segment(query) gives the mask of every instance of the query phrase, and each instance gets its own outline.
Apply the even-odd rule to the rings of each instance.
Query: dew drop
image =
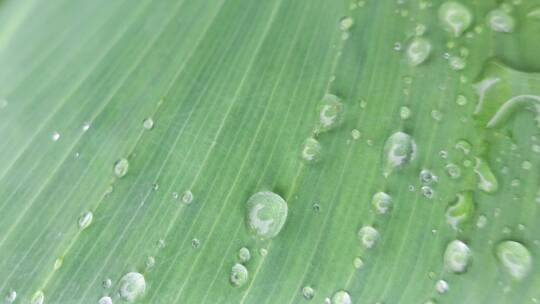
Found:
[[[54,263],[53,266],[53,270],[55,270],[55,271],[61,268],[63,264],[63,258],[57,258]]]
[[[517,280],[522,280],[528,275],[532,268],[532,258],[530,253],[528,249],[522,244],[518,242],[512,241],[503,241],[497,245],[496,250],[496,254],[501,264],[511,277]]]
[[[471,252],[468,246],[463,242],[459,240],[454,240],[449,243],[446,248],[444,255],[444,262],[445,268],[451,271],[456,273],[460,273],[464,272],[467,268],[471,257]]]
[[[468,222],[472,218],[474,211],[474,203],[472,197],[472,192],[468,191],[457,193],[457,198],[447,209],[445,214],[447,223],[455,230],[462,228],[464,224]]]
[[[447,1],[440,6],[438,13],[439,18],[445,30],[449,31],[455,37],[461,36],[464,31],[468,29],[472,22],[473,16],[471,12],[467,7],[462,4],[458,2],[452,1]]]
[[[123,158],[122,158],[114,163],[114,173],[118,178],[122,178],[123,177],[127,174],[129,166],[129,163],[127,159]]]
[[[411,114],[411,112],[410,108],[406,106],[402,106],[401,108],[400,106],[400,118],[405,120],[409,118]]]
[[[301,291],[302,292],[302,296],[307,300],[311,300],[314,296],[315,294],[315,290],[310,286],[304,286]]]
[[[395,170],[400,168],[415,159],[416,153],[416,144],[410,135],[403,132],[396,132],[389,137],[386,141],[384,145],[383,152],[383,173],[386,178],[387,176]]]
[[[112,285],[112,283],[111,279],[107,278],[102,282],[102,284],[103,288],[107,289],[111,287]]]
[[[378,192],[373,195],[372,200],[371,202],[377,213],[381,214],[385,214],[391,209],[392,205],[392,200],[391,196],[384,192]]]
[[[488,220],[486,216],[484,215],[480,215],[477,220],[476,225],[476,227],[480,228],[484,228],[487,224]]]
[[[153,129],[154,125],[154,122],[152,118],[145,118],[147,119],[143,120],[143,125],[144,129],[149,130]]]
[[[30,304],[43,304],[44,302],[45,297],[43,292],[41,291],[39,291],[35,293],[32,298]]]
[[[322,132],[330,130],[334,128],[341,122],[343,114],[344,108],[341,102],[340,98],[335,95],[331,94],[326,94],[323,98],[321,105],[319,107],[319,124],[316,132]]]
[[[430,185],[438,182],[438,177],[431,172],[430,170],[424,169],[422,169],[419,175],[420,181],[424,184]]]
[[[474,157],[476,162],[475,164],[474,171],[478,178],[478,188],[483,191],[487,193],[492,193],[498,190],[498,182],[496,178],[488,164],[485,160],[478,157]]]
[[[450,163],[445,166],[445,170],[448,176],[453,179],[457,179],[461,177],[461,171],[460,167],[455,164],[451,163]]]
[[[354,21],[352,17],[347,16],[342,18],[341,18],[339,22],[339,26],[342,31],[348,31],[354,25]]]
[[[504,33],[512,33],[515,27],[515,22],[514,18],[505,11],[501,9],[496,9],[489,12],[486,18],[488,26],[494,31]]]
[[[368,248],[368,249],[373,247],[380,236],[378,231],[374,228],[371,226],[363,226],[358,232],[358,237],[360,240],[363,247]]]
[[[422,195],[427,198],[430,199],[434,196],[434,190],[429,186],[422,186],[421,189]]]
[[[84,122],[82,126],[82,131],[84,132],[88,131],[88,130],[90,127],[91,126],[89,122]]]
[[[244,285],[248,280],[248,271],[244,265],[237,263],[232,267],[230,275],[230,281],[234,287],[240,287]]]
[[[407,60],[411,66],[416,66],[422,63],[427,60],[431,52],[432,48],[431,43],[425,38],[419,37],[415,37],[411,42],[408,47],[406,51]]]
[[[200,240],[196,238],[193,238],[191,242],[192,247],[195,249],[197,249],[200,245]]]
[[[181,202],[187,205],[192,203],[194,197],[193,193],[189,190],[188,190],[184,192],[183,193],[181,197]]]
[[[332,300],[331,303],[334,304],[352,304],[352,300],[348,292],[341,290],[339,291],[338,291],[332,296]]]
[[[91,211],[87,211],[80,216],[78,222],[79,229],[82,230],[86,229],[92,222],[93,218],[93,214]]]
[[[314,162],[319,160],[320,158],[322,148],[319,142],[314,138],[310,137],[305,140],[302,147],[301,154],[302,159],[308,162]]]
[[[52,137],[51,137],[53,141],[57,141],[59,140],[61,136],[60,137],[60,133],[55,131],[54,133],[53,131]]]
[[[355,129],[354,128],[351,132],[351,136],[354,140],[358,140],[361,136],[361,132],[359,130]]]
[[[142,296],[146,288],[146,284],[145,279],[143,275],[137,272],[131,272],[124,275],[121,279],[119,283],[119,291],[120,297],[124,300],[128,302],[132,302]]]
[[[238,257],[241,262],[244,263],[248,262],[251,258],[251,254],[249,249],[245,247],[241,247],[238,253]]]
[[[357,258],[354,258],[353,262],[353,266],[357,269],[359,269],[363,268],[364,264],[364,261],[359,257],[355,257]]]
[[[287,217],[288,209],[287,204],[283,198],[277,194],[267,191],[263,191],[255,194],[250,197],[247,202],[247,222],[249,230],[261,239],[269,239],[275,237],[280,232],[284,225]]]
[[[259,254],[263,257],[265,257],[268,253],[268,252],[265,248],[261,248],[259,251]]]
[[[112,297],[107,296],[103,296],[98,302],[98,304],[113,304],[113,302],[111,298]]]
[[[466,62],[463,58],[456,56],[451,56],[448,60],[449,65],[452,70],[456,70],[457,71],[463,70],[466,66]]]
[[[439,294],[443,294],[447,292],[449,290],[449,286],[447,282],[444,280],[438,280],[435,285],[435,289]]]
[[[155,258],[152,256],[148,256],[145,262],[145,265],[147,269],[150,269],[154,267],[155,263]]]
[[[6,300],[6,302],[11,303],[15,301],[17,297],[17,292],[15,290],[11,290],[10,293],[9,291],[5,298]]]

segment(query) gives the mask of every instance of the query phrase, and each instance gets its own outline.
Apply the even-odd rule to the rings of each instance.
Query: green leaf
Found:
[[[539,240],[540,184],[540,79],[539,0],[431,1],[216,0],[196,1],[14,0],[0,2],[0,275],[0,303],[124,303],[322,303],[327,299],[337,303],[533,303],[540,299]],[[270,238],[259,238],[248,228],[248,200],[256,193],[270,191],[286,201],[262,219],[276,221]],[[448,209],[466,218],[466,225],[453,227],[447,221]],[[394,134],[406,134],[406,143],[391,140]],[[453,205],[458,194],[464,195],[464,204]]]

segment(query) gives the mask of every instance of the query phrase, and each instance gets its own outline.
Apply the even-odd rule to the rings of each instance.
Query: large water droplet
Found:
[[[137,272],[131,272],[124,275],[121,279],[119,283],[119,293],[121,298],[129,302],[133,302],[144,294],[146,288],[146,284],[145,279],[143,275]]]
[[[384,192],[378,192],[373,195],[372,200],[372,204],[375,209],[376,212],[380,214],[384,214],[388,212],[391,209],[392,205],[392,197],[388,194]]]
[[[449,243],[446,248],[444,255],[444,264],[447,269],[453,272],[458,273],[464,272],[468,266],[471,256],[471,252],[468,246],[463,242],[459,240],[454,240]]]
[[[371,226],[363,226],[358,232],[358,236],[360,240],[362,245],[366,248],[372,248],[380,236],[378,231],[374,228]]]
[[[286,221],[288,210],[287,204],[282,197],[272,192],[264,191],[252,195],[247,202],[247,221],[249,229],[259,238],[264,239],[269,239],[275,237],[280,232]]]
[[[416,66],[422,63],[427,60],[431,52],[432,47],[430,42],[426,39],[421,37],[415,37],[409,45],[407,49],[406,54],[408,61],[412,66]]]
[[[303,159],[308,162],[313,162],[319,160],[322,148],[319,142],[314,138],[310,137],[305,140],[302,147],[301,154],[302,159]]]
[[[127,159],[123,158],[115,162],[114,167],[114,173],[118,178],[122,178],[123,177],[127,174],[129,166],[129,163]]]
[[[341,290],[339,291],[338,291],[332,296],[332,300],[331,303],[334,304],[352,304],[352,300],[348,292]]]
[[[518,242],[512,241],[503,241],[497,245],[496,250],[496,254],[501,264],[504,268],[514,279],[518,280],[522,280],[528,275],[532,268],[532,257],[529,251],[525,246]]]
[[[458,194],[455,202],[447,208],[446,213],[446,219],[447,223],[451,225],[453,229],[457,230],[463,227],[463,225],[471,219],[473,215],[474,211],[474,203],[472,198],[472,194],[469,190]]]
[[[465,6],[459,2],[451,1],[447,1],[440,6],[438,13],[439,18],[445,29],[453,34],[454,37],[458,37],[471,25],[473,18],[471,11]]]
[[[386,141],[384,145],[383,152],[383,173],[385,177],[386,177],[395,170],[400,168],[414,159],[416,155],[416,144],[410,135],[403,132],[396,132],[389,137]]]
[[[475,164],[474,171],[478,178],[478,188],[487,193],[492,193],[498,190],[498,182],[489,165],[484,159],[478,157],[474,157],[476,162]]]
[[[236,263],[233,267],[232,267],[230,275],[230,281],[234,286],[239,287],[244,285],[248,280],[248,270],[241,264]]]

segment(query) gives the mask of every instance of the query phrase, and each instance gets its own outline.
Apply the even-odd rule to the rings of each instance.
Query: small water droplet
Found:
[[[123,177],[127,174],[129,166],[129,163],[127,159],[123,158],[122,158],[115,162],[114,167],[114,173],[118,178],[122,178]]]
[[[484,215],[480,215],[477,220],[476,225],[479,228],[484,228],[486,225],[488,221],[487,217]]]
[[[430,199],[434,196],[434,191],[431,187],[427,186],[422,186],[421,189],[422,195],[427,198]]]
[[[407,164],[411,161],[415,159],[416,153],[416,144],[410,135],[403,132],[396,132],[389,137],[386,141],[384,145],[383,152],[384,155],[383,160],[383,173],[386,178],[389,174],[395,170],[400,168]]]
[[[462,58],[457,56],[451,56],[448,60],[449,65],[452,70],[454,70],[458,71],[462,70],[466,67],[466,63],[465,59]]]
[[[262,247],[259,251],[259,254],[263,257],[265,257],[268,253],[267,249],[263,248]]]
[[[361,136],[361,132],[359,130],[355,129],[354,128],[351,132],[351,136],[354,140],[358,140]]]
[[[302,159],[303,159],[308,162],[314,162],[319,160],[321,155],[322,147],[319,142],[314,138],[310,137],[305,140],[302,147],[301,154]]]
[[[82,230],[86,229],[92,222],[93,218],[93,214],[91,211],[87,211],[80,216],[78,222],[79,229]]]
[[[30,304],[43,304],[44,302],[45,297],[43,292],[41,291],[39,291],[35,293],[32,298]]]
[[[62,267],[63,263],[63,258],[57,258],[54,263],[53,267],[53,271],[54,269],[55,271]]]
[[[108,278],[106,278],[102,283],[103,288],[107,289],[111,287],[112,285],[112,280]]]
[[[11,292],[10,290],[6,296],[6,302],[11,303],[15,301],[17,297],[17,292],[15,290],[11,290]]]
[[[406,106],[402,106],[401,108],[400,106],[400,118],[404,120],[409,118],[411,114],[411,112],[410,108]]]
[[[528,275],[532,268],[532,257],[528,249],[522,244],[518,242],[512,241],[503,241],[497,245],[496,250],[496,254],[499,260],[504,269],[508,272],[510,276],[517,280],[522,280]]]
[[[425,38],[419,37],[415,37],[411,42],[408,47],[406,53],[407,59],[410,65],[416,66],[426,61],[431,53],[432,47],[430,41]]]
[[[82,131],[85,132],[89,129],[91,125],[90,124],[89,122],[84,122],[82,126]]]
[[[191,242],[192,247],[195,249],[197,249],[200,245],[200,240],[196,239],[198,238],[193,238]]]
[[[442,112],[441,112],[437,110],[432,110],[431,113],[431,117],[436,121],[441,121],[443,117],[443,116]]]
[[[331,94],[326,94],[323,98],[321,105],[319,107],[319,124],[316,130],[317,133],[324,132],[335,128],[341,122],[343,114],[344,108],[340,98],[335,95]]]
[[[451,163],[450,163],[445,166],[445,170],[448,176],[453,179],[457,179],[461,177],[461,171],[460,167],[455,164]]]
[[[238,257],[240,261],[240,262],[244,263],[248,262],[251,258],[251,254],[248,248],[244,247],[241,247],[238,253]]]
[[[461,273],[465,271],[468,266],[471,256],[471,252],[468,246],[463,242],[459,240],[454,240],[449,243],[446,248],[444,255],[444,262],[445,268],[453,272],[457,273]]]
[[[60,137],[60,133],[55,131],[54,133],[53,131],[52,137],[51,137],[53,141],[57,141],[59,140],[61,136]]]
[[[230,275],[230,282],[236,287],[240,287],[244,285],[248,280],[248,271],[244,265],[236,263],[233,267],[232,267]]]
[[[504,33],[512,33],[515,27],[515,22],[514,18],[502,9],[496,9],[489,12],[486,18],[488,26],[494,31]]]
[[[435,289],[439,294],[443,294],[447,292],[449,290],[449,286],[447,282],[444,280],[438,280],[435,285]]]
[[[364,261],[359,257],[355,257],[357,258],[354,258],[353,262],[353,266],[357,269],[359,269],[363,268],[364,264]]]
[[[148,256],[145,262],[145,265],[147,269],[150,269],[154,267],[155,263],[155,258],[152,256]]]
[[[348,292],[341,290],[333,294],[331,302],[333,304],[352,304],[352,300]]]
[[[473,18],[471,11],[465,6],[459,2],[451,1],[447,1],[440,6],[438,13],[439,18],[445,29],[446,30],[453,34],[454,37],[459,37],[471,25]]]
[[[339,22],[339,26],[342,31],[348,31],[354,24],[354,19],[348,16],[344,16],[346,17],[342,17]]]
[[[392,205],[392,200],[391,196],[384,192],[378,192],[373,195],[371,203],[377,213],[381,214],[385,214],[391,209]]]
[[[438,182],[438,177],[431,172],[432,171],[425,169],[423,169],[420,171],[419,178],[423,185],[424,184],[429,185],[434,184]]]
[[[395,42],[393,46],[393,49],[396,51],[400,51],[402,47],[401,43],[399,42]]]
[[[113,304],[113,302],[111,298],[112,297],[107,296],[103,296],[98,302],[98,304]]]
[[[146,288],[146,284],[145,279],[143,275],[137,272],[129,272],[122,277],[119,283],[119,294],[122,299],[128,302],[132,302],[142,296]]]
[[[532,163],[528,161],[523,161],[521,165],[522,169],[526,170],[530,170],[532,167]]]
[[[153,129],[154,125],[154,122],[152,118],[147,118],[143,120],[143,128],[147,130],[149,130]]]
[[[187,205],[192,203],[194,197],[193,193],[189,190],[187,190],[182,194],[181,198],[181,202]]]
[[[474,157],[476,162],[475,164],[474,171],[478,178],[478,188],[483,191],[487,193],[492,193],[498,190],[498,182],[496,178],[488,164],[485,160],[478,157]]]
[[[366,248],[372,248],[380,236],[378,231],[374,228],[371,226],[363,226],[358,232],[358,236],[360,240],[362,245]]]
[[[320,212],[320,205],[316,203],[314,205],[313,203],[312,209],[313,207],[313,211],[318,212],[316,213]]]
[[[284,225],[287,218],[288,209],[287,204],[282,197],[275,193],[267,191],[263,191],[255,194],[250,197],[247,202],[247,222],[249,230],[261,239],[269,239],[275,237],[280,232]]]
[[[460,106],[463,106],[467,104],[467,98],[463,95],[458,95],[456,99],[456,104]]]
[[[301,292],[302,292],[303,297],[307,300],[311,300],[314,296],[315,294],[315,290],[310,286],[306,286],[304,287],[303,287]]]
[[[462,228],[464,224],[468,222],[472,218],[474,211],[474,203],[472,197],[472,192],[466,191],[457,194],[456,200],[447,208],[445,216],[448,224],[455,230]]]

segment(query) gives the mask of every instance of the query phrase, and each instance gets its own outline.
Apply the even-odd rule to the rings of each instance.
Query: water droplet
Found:
[[[421,189],[422,195],[427,198],[430,199],[432,198],[434,194],[434,190],[431,187],[427,186],[422,186]]]
[[[184,192],[183,193],[181,197],[181,202],[187,205],[192,203],[194,197],[193,193],[189,190],[188,190]]]
[[[408,47],[406,53],[407,58],[410,65],[416,66],[426,61],[429,56],[431,52],[432,47],[430,42],[426,39],[421,37],[415,37],[411,42]]]
[[[339,26],[342,31],[347,31],[354,25],[354,21],[352,17],[347,16],[342,18],[341,18],[339,22]]]
[[[57,141],[59,140],[61,136],[60,137],[60,133],[55,131],[55,133],[54,131],[52,135],[52,139],[53,141]]]
[[[261,248],[259,251],[259,254],[263,257],[265,257],[268,253],[268,252],[265,248]]]
[[[396,51],[400,51],[402,47],[401,43],[397,42],[395,42],[393,46],[393,49]]]
[[[479,228],[484,228],[486,225],[488,220],[486,216],[484,215],[480,215],[477,220],[476,225]]]
[[[522,280],[528,275],[532,268],[532,259],[531,255],[529,251],[525,246],[518,242],[512,241],[503,241],[497,245],[496,250],[496,254],[501,264],[504,268],[514,279],[518,280]]]
[[[196,239],[198,238],[193,238],[191,242],[192,247],[195,249],[197,249],[200,245],[200,240]]]
[[[80,230],[83,230],[89,226],[92,222],[93,218],[93,213],[90,211],[88,211],[84,213],[79,217],[78,224]]]
[[[152,118],[147,118],[143,121],[143,125],[144,129],[149,130],[153,129],[154,126],[154,122]]]
[[[438,177],[431,172],[430,170],[424,169],[420,171],[419,177],[421,182],[428,185],[433,184],[438,182]]]
[[[483,191],[487,193],[492,193],[498,190],[498,182],[487,162],[481,158],[475,157],[476,162],[475,164],[474,171],[478,178],[478,188]]]
[[[244,247],[243,247],[239,250],[238,254],[238,257],[242,263],[244,263],[248,262],[251,258],[251,254],[248,248]]]
[[[472,217],[474,212],[474,203],[472,197],[472,192],[467,191],[457,194],[457,197],[453,204],[448,207],[445,214],[447,223],[455,230],[462,228],[465,223],[469,221]]]
[[[269,239],[275,237],[280,232],[284,225],[287,217],[288,209],[287,204],[283,198],[277,194],[267,191],[263,191],[252,195],[247,202],[247,223],[250,230],[252,232],[259,238],[264,239]]]
[[[82,126],[82,131],[85,132],[89,129],[91,125],[90,124],[89,122],[84,122]]]
[[[386,141],[384,145],[383,173],[386,178],[387,176],[395,170],[400,168],[415,159],[416,153],[416,144],[410,135],[403,132],[396,132],[389,137]]]
[[[447,292],[449,290],[449,286],[447,282],[444,280],[438,280],[435,285],[435,289],[439,294],[443,294]]]
[[[239,287],[243,286],[248,280],[248,271],[244,265],[236,263],[233,267],[232,267],[230,275],[230,281],[234,286]]]
[[[122,158],[115,162],[114,167],[114,173],[118,178],[122,178],[123,177],[127,174],[129,166],[129,163],[127,159],[123,158]]]
[[[57,258],[54,263],[53,266],[53,270],[55,270],[55,271],[62,267],[63,263],[63,258]]]
[[[339,291],[338,291],[332,296],[332,300],[331,303],[334,304],[352,304],[352,300],[348,292],[341,290]]]
[[[301,156],[305,161],[310,162],[318,161],[320,158],[322,148],[319,142],[314,138],[310,137],[305,140],[303,144],[301,152]]]
[[[155,183],[153,183],[152,188],[153,191],[157,191],[159,188],[159,184]]]
[[[354,140],[358,140],[361,136],[361,132],[359,130],[355,129],[354,129],[351,131],[351,135]]]
[[[6,302],[11,303],[15,301],[17,297],[17,292],[13,290],[11,290],[6,296]]]
[[[147,269],[153,268],[155,264],[155,258],[152,256],[148,256],[145,262],[145,265]]]
[[[374,228],[371,226],[363,226],[358,232],[358,236],[360,240],[362,245],[366,248],[372,248],[380,236],[378,231]]]
[[[468,246],[463,242],[459,240],[454,240],[449,243],[446,248],[444,255],[444,264],[447,269],[453,272],[457,273],[461,273],[465,271],[468,266],[471,256],[471,252]]]
[[[315,294],[315,290],[310,286],[306,286],[304,287],[303,287],[301,292],[302,292],[303,297],[307,300],[311,300],[314,296]]]
[[[436,110],[432,110],[431,112],[431,116],[434,120],[439,121],[441,121],[443,116],[443,115],[440,111]]]
[[[312,209],[313,207],[313,211],[318,212],[316,213],[320,212],[320,205],[316,203],[314,205],[313,203]]]
[[[357,269],[359,269],[363,268],[364,264],[364,261],[359,257],[355,257],[357,258],[354,258],[353,262],[353,266]]]
[[[467,155],[471,152],[472,148],[472,146],[468,141],[461,139],[462,140],[458,140],[455,145],[455,149],[462,151],[463,154]]]
[[[466,63],[465,59],[462,58],[457,56],[451,56],[448,60],[449,65],[452,70],[454,70],[458,71],[462,70],[466,67]]]
[[[318,132],[322,132],[330,130],[334,128],[341,122],[343,114],[344,108],[341,102],[340,98],[335,95],[331,94],[326,94],[323,98],[322,103],[319,107],[319,125],[316,131]]]
[[[447,1],[440,6],[438,13],[439,18],[445,29],[446,30],[452,33],[454,37],[458,37],[471,25],[473,18],[471,11],[467,7],[460,3],[452,1]]]
[[[121,279],[119,283],[119,291],[120,297],[124,300],[128,302],[132,302],[142,296],[146,288],[146,284],[145,279],[143,275],[137,272],[131,272],[124,275]]]
[[[112,285],[112,280],[108,278],[106,278],[102,283],[103,288],[107,289],[111,287]]]
[[[43,292],[41,291],[37,291],[33,296],[30,303],[33,304],[43,304],[44,302],[45,297]]]
[[[108,296],[103,296],[98,302],[98,304],[113,304],[113,303],[112,299]]]
[[[496,9],[489,12],[486,18],[488,26],[494,31],[504,33],[512,33],[515,27],[515,22],[514,18],[502,9]]]
[[[407,106],[404,106],[400,107],[400,118],[404,120],[409,118],[411,114],[411,110]]]
[[[448,176],[453,179],[457,179],[461,177],[461,171],[460,167],[455,164],[451,163],[450,163],[445,166],[445,170]]]
[[[417,24],[415,28],[415,35],[417,36],[421,36],[425,34],[427,28],[426,27],[424,24]]]
[[[378,192],[373,195],[372,200],[371,202],[377,213],[381,214],[385,214],[386,213],[391,209],[392,205],[392,200],[391,196],[384,192]]]
[[[528,161],[523,161],[521,165],[522,169],[526,170],[530,170],[532,167],[532,163]]]

